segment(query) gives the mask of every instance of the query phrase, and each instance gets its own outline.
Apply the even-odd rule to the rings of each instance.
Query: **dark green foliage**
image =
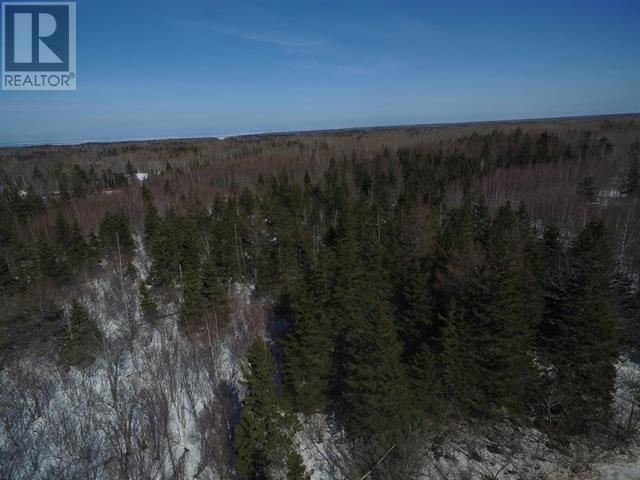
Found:
[[[291,295],[291,324],[282,341],[283,349],[283,369],[285,386],[297,411],[303,412],[308,414],[323,410],[327,405],[327,397],[329,390],[332,356],[334,348],[330,321],[324,313],[318,274],[312,266],[303,278],[297,282]]]
[[[222,274],[223,268],[213,257],[209,257],[205,262],[201,276],[201,294],[206,310],[220,312],[227,304],[227,286],[224,278]]]
[[[140,305],[142,311],[146,318],[151,319],[155,318],[158,313],[156,304],[148,288],[142,280],[139,287]]]
[[[473,376],[474,366],[473,340],[470,334],[471,325],[468,324],[465,310],[456,300],[452,300],[445,314],[438,314],[439,333],[438,344],[435,350],[435,360],[442,396],[442,400],[446,401],[450,408],[455,404],[465,407],[469,407],[468,401],[471,397],[471,388],[475,380]]]
[[[535,385],[535,372],[532,357],[532,332],[525,294],[525,290],[520,273],[522,263],[509,239],[505,237],[506,231],[511,228],[509,213],[505,212],[496,218],[493,235],[490,240],[486,265],[477,271],[472,280],[467,301],[469,319],[474,350],[475,391],[472,397],[474,407],[488,413],[497,406],[505,406],[516,412],[524,410]]]
[[[152,245],[155,240],[156,242],[156,235],[158,232],[161,224],[161,220],[158,213],[157,209],[154,204],[151,193],[143,184],[142,189],[142,194],[145,206],[145,215],[144,224],[145,240],[148,245]]]
[[[542,320],[539,325],[537,335],[538,348],[546,361],[552,361],[554,342],[558,335],[561,324],[566,311],[566,276],[568,272],[567,256],[564,250],[559,231],[555,225],[549,225],[545,230],[539,246],[539,256],[536,266],[536,274],[541,290],[543,303]]]
[[[347,429],[355,438],[367,439],[399,431],[408,426],[411,416],[411,401],[408,380],[401,361],[402,349],[393,320],[384,304],[376,299],[365,299],[370,302],[365,312],[357,312],[355,316],[345,320],[345,347],[342,352],[342,371],[344,375],[340,390],[340,396],[345,413]]]
[[[72,172],[71,185],[71,195],[74,197],[81,197],[85,196],[88,191],[89,187],[89,179],[87,174],[85,170],[80,166],[76,164],[73,168]]]
[[[128,254],[133,252],[134,245],[130,230],[129,222],[125,212],[122,210],[115,214],[108,212],[105,215],[100,225],[99,232],[99,239],[100,245],[104,254]]]
[[[32,245],[22,242],[17,242],[14,249],[13,269],[17,285],[22,291],[35,283],[40,277],[40,269],[38,245]]]
[[[71,225],[60,211],[56,217],[54,228],[54,237],[56,246],[59,250],[61,255],[72,265],[78,265],[89,257],[90,254],[88,246],[76,220]]]
[[[583,431],[607,416],[611,404],[616,375],[614,363],[618,355],[612,306],[611,273],[611,256],[607,241],[605,227],[601,221],[591,221],[577,238],[570,251],[571,259],[564,300],[564,308],[557,332],[552,341],[558,380],[567,397],[563,405],[564,416],[562,428],[572,431]]]
[[[530,212],[525,206],[494,208],[503,192],[492,191],[496,170],[552,162],[569,163],[610,154],[610,142],[599,135],[584,135],[575,143],[533,128],[470,134],[459,142],[397,150],[393,143],[331,160],[323,173],[326,157],[341,151],[318,141],[308,171],[280,168],[273,174],[262,173],[254,186],[234,172],[208,179],[213,191],[220,191],[211,205],[200,203],[199,182],[185,182],[184,169],[200,172],[197,160],[189,166],[177,157],[165,176],[147,184],[160,194],[156,208],[150,189],[143,185],[145,247],[152,261],[148,283],[139,283],[140,306],[147,319],[158,318],[156,299],[181,297],[180,315],[184,331],[199,334],[228,316],[235,284],[255,285],[255,295],[263,302],[279,302],[270,333],[278,343],[283,398],[299,413],[326,413],[348,432],[351,441],[370,453],[373,463],[410,428],[443,415],[517,415],[523,421],[530,413],[575,432],[588,429],[587,421],[605,419],[611,391],[615,318],[608,309],[607,285],[594,258],[605,258],[594,230],[567,250],[557,229],[549,226],[540,240],[532,227],[551,218],[536,203]],[[18,181],[2,181],[0,196],[0,259],[0,289],[3,299],[75,280],[81,267],[89,267],[99,256],[123,254],[125,266],[134,247],[126,213],[106,214],[97,235],[84,233],[69,215],[91,191],[125,186],[135,201],[137,186],[128,183],[135,169],[131,163],[111,170],[60,168],[55,173],[64,206],[57,202],[44,220],[56,219],[46,235],[31,231],[52,200],[43,184],[47,175],[39,175],[35,190]],[[252,349],[252,359],[270,365],[247,375],[258,393],[248,393],[237,445],[241,469],[252,478],[268,478],[277,468],[279,477],[307,478],[288,438],[293,427],[276,422],[286,410],[275,391],[273,360]],[[600,183],[607,181],[597,169],[590,170],[577,189],[587,202],[596,205]],[[617,285],[626,304],[618,306],[630,323],[637,311],[637,296],[630,277]],[[637,147],[633,147],[624,185],[625,194],[637,191]],[[560,392],[563,403],[541,412],[540,397]],[[140,216],[135,202],[126,207],[134,219]],[[401,455],[385,460],[386,473]],[[127,266],[127,275],[134,280],[138,275]],[[487,200],[475,196],[479,190],[486,191]]]
[[[410,379],[416,403],[419,409],[424,412],[433,412],[439,392],[436,359],[438,349],[442,348],[439,335],[434,317],[433,305],[429,294],[430,285],[427,273],[422,267],[420,261],[415,261],[409,268],[405,280],[399,315],[399,329],[404,349],[403,356],[405,364],[409,367]]]
[[[203,313],[203,300],[201,294],[201,282],[199,273],[196,270],[190,269],[183,274],[183,291],[184,299],[182,307],[182,321],[188,332],[191,333],[198,330],[200,325],[200,321]]]
[[[137,169],[134,167],[130,161],[127,161],[126,167],[126,171],[127,175],[131,177],[137,173]]]
[[[253,193],[248,189],[244,189],[240,198],[239,202],[242,209],[244,215],[252,215],[254,212],[256,206],[256,202]]]
[[[79,302],[75,300],[71,304],[68,318],[67,333],[61,353],[62,359],[67,363],[83,366],[92,361],[101,349],[102,338],[102,334],[96,322],[89,314],[85,307]]]
[[[243,402],[242,418],[236,428],[234,444],[236,453],[236,470],[244,477],[251,480],[277,478],[275,474],[288,468],[288,460],[293,453],[292,438],[296,428],[295,418],[283,408],[276,394],[274,386],[275,363],[267,346],[262,340],[256,340],[248,352],[248,367],[244,373],[246,393]],[[290,466],[304,476],[304,469],[300,469],[301,465],[294,461]]]
[[[410,266],[404,281],[399,319],[399,329],[405,348],[405,360],[411,364],[411,358],[423,343],[430,342],[434,337],[433,324],[433,308],[429,293],[430,286],[427,272],[423,269],[419,261],[415,261]]]
[[[38,242],[37,246],[38,250],[38,260],[40,268],[40,273],[43,277],[47,277],[59,280],[68,280],[71,274],[71,266],[61,247],[54,242],[52,242],[42,237]]]
[[[311,480],[311,474],[307,472],[306,468],[303,462],[302,458],[298,452],[294,451],[289,454],[287,461],[287,473],[286,480]]]

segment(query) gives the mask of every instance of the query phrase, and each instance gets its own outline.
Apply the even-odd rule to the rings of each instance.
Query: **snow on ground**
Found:
[[[634,442],[624,448],[608,452],[577,441],[573,444],[561,446],[555,445],[545,434],[533,428],[523,428],[505,421],[494,425],[468,423],[443,427],[439,430],[431,432],[432,438],[425,439],[424,445],[418,449],[422,465],[420,478],[427,480],[449,480],[454,479],[479,480],[640,480],[640,445]],[[301,417],[302,430],[298,436],[298,445],[308,470],[313,472],[313,480],[344,479],[341,469],[348,457],[344,435],[333,427],[329,419],[322,414],[309,417]],[[636,410],[640,405],[640,366],[626,359],[619,361],[615,407],[620,425],[636,422],[640,415]]]
[[[599,464],[596,467],[596,471],[593,477],[594,479],[619,480],[636,480],[640,479],[640,461],[639,457],[640,453],[640,449],[636,449],[634,453],[626,454],[620,456],[612,460],[611,463]]]
[[[137,172],[135,175],[136,179],[141,183],[142,183],[150,177],[149,173],[143,172]]]
[[[266,336],[263,306],[254,300],[252,285],[231,284],[232,314],[228,323],[206,332],[210,341],[199,344],[185,338],[178,327],[177,306],[169,301],[159,303],[160,319],[150,323],[141,315],[136,280],[126,279],[118,262],[102,262],[103,273],[81,287],[81,299],[99,323],[105,337],[103,352],[93,365],[86,368],[62,368],[54,363],[26,357],[0,373],[0,478],[23,479],[73,478],[110,479],[197,478],[214,480],[225,476],[233,455],[226,447],[238,416],[242,393],[241,372],[246,349],[255,335]],[[543,433],[531,428],[522,428],[506,423],[492,426],[467,424],[447,426],[445,434],[428,439],[420,451],[422,478],[429,480],[462,479],[541,480],[572,479],[589,480],[640,480],[640,447],[636,444],[612,453],[601,452],[576,443],[559,451]],[[345,479],[344,466],[349,457],[344,436],[325,415],[300,417],[302,428],[296,439],[304,461],[315,480]],[[634,425],[640,418],[640,366],[623,358],[618,365],[616,404],[619,426]],[[137,254],[132,262],[142,280],[148,275],[149,265],[140,237],[135,238]]]
[[[103,264],[104,273],[81,287],[81,301],[98,322],[104,335],[103,351],[94,364],[83,369],[73,367],[68,369],[39,359],[25,358],[0,373],[0,478],[20,479],[77,478],[113,479],[191,478],[220,479],[230,460],[215,449],[226,443],[236,419],[239,401],[241,364],[251,332],[265,324],[255,322],[250,285],[232,285],[232,313],[229,323],[210,333],[211,342],[204,345],[185,338],[178,327],[177,306],[170,303],[159,303],[160,319],[151,324],[141,314],[135,281],[125,279],[117,262]],[[133,264],[144,277],[148,271],[148,262],[141,251]]]

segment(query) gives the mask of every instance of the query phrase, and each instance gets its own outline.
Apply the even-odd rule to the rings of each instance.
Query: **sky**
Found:
[[[77,0],[77,92],[0,92],[0,145],[73,142],[149,138],[190,137],[371,126],[550,117],[640,112],[640,0],[472,1],[270,0]]]

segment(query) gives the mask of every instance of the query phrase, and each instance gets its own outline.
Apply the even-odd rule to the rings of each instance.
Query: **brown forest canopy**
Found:
[[[84,231],[95,229],[107,211],[116,212],[124,209],[135,229],[141,226],[143,206],[139,185],[132,173],[137,171],[151,174],[146,183],[161,210],[198,201],[209,207],[218,194],[239,194],[244,187],[259,188],[259,180],[285,171],[294,180],[301,182],[306,173],[314,182],[321,179],[332,159],[367,165],[381,159],[391,162],[401,179],[408,158],[417,165],[433,162],[434,157],[442,157],[439,163],[466,171],[447,172],[438,180],[446,184],[442,204],[446,207],[459,203],[466,188],[484,198],[492,209],[509,201],[516,205],[524,200],[536,221],[545,222],[554,221],[573,231],[580,227],[588,216],[602,216],[626,252],[638,248],[638,196],[625,194],[639,152],[633,148],[640,137],[640,114],[527,121],[375,128],[249,136],[220,139],[175,140],[13,148],[0,148],[0,189],[13,189],[22,195],[31,194],[62,210],[69,219],[77,219]],[[30,234],[52,225],[56,209],[47,209],[46,213],[29,215],[21,230]],[[433,177],[432,170],[418,173]]]

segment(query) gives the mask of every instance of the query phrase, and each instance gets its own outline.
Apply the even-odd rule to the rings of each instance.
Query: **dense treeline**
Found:
[[[542,133],[535,137],[516,130],[467,138],[478,149],[479,156],[455,150],[387,149],[369,160],[356,156],[331,161],[322,174],[282,172],[258,176],[251,189],[233,185],[210,203],[176,194],[172,181],[182,175],[167,176],[161,190],[143,187],[143,242],[153,263],[147,279],[139,284],[140,304],[149,322],[154,320],[162,297],[179,292],[181,326],[187,336],[207,335],[227,320],[230,289],[238,282],[254,284],[259,296],[271,301],[274,319],[286,321],[286,328],[275,333],[269,346],[258,340],[250,350],[242,415],[234,439],[238,472],[249,478],[306,478],[303,464],[292,445],[298,427],[295,413],[327,413],[346,431],[354,449],[367,466],[384,457],[386,470],[375,470],[381,478],[406,478],[406,450],[397,448],[426,422],[444,418],[508,418],[562,434],[583,434],[605,426],[610,419],[615,377],[615,363],[638,316],[638,287],[622,266],[623,255],[613,254],[613,239],[603,220],[583,218],[578,232],[533,216],[527,205],[505,203],[495,209],[472,187],[477,178],[502,169],[532,167],[607,155],[613,147],[607,140],[585,137],[584,148],[575,151],[555,134]],[[51,203],[32,192],[6,188],[0,194],[0,293],[8,313],[3,320],[3,350],[19,345],[35,317],[51,327],[61,362],[81,365],[91,361],[82,348],[100,342],[100,330],[78,302],[66,313],[52,302],[31,311],[22,308],[44,284],[70,284],[83,271],[92,269],[107,255],[126,266],[136,247],[132,233],[139,229],[124,210],[107,211],[92,231],[64,214],[65,194]],[[629,169],[623,179],[626,196],[637,194],[638,147],[629,151]],[[53,223],[44,231],[23,232],[29,218],[56,211]],[[451,184],[462,185],[460,201],[452,202],[448,195]],[[594,197],[592,182],[582,181],[579,195]]]
[[[465,198],[461,205],[440,214],[427,193],[402,186],[382,161],[366,173],[358,163],[332,162],[321,183],[293,183],[286,174],[265,180],[258,196],[246,191],[239,196],[217,201],[210,212],[196,204],[188,216],[170,211],[161,219],[147,195],[146,240],[154,260],[150,283],[154,292],[172,283],[181,287],[184,295],[182,319],[191,335],[207,328],[212,318],[224,318],[225,293],[231,281],[255,282],[260,294],[274,298],[274,315],[288,319],[288,327],[277,341],[282,351],[280,399],[265,378],[274,381],[273,360],[259,344],[254,347],[251,367],[261,384],[255,393],[271,398],[254,404],[247,400],[239,434],[239,451],[254,463],[241,465],[249,478],[272,478],[263,472],[281,470],[282,434],[294,428],[267,407],[303,413],[332,412],[357,444],[367,451],[373,462],[427,418],[448,415],[491,417],[506,415],[566,433],[583,433],[607,421],[612,398],[619,345],[613,285],[613,263],[603,222],[590,220],[574,239],[564,238],[553,224],[537,232],[524,205],[515,208],[507,204],[492,214],[480,199]],[[286,424],[268,427],[260,426],[262,417],[281,418]],[[247,433],[260,428],[274,428],[276,433]]]

